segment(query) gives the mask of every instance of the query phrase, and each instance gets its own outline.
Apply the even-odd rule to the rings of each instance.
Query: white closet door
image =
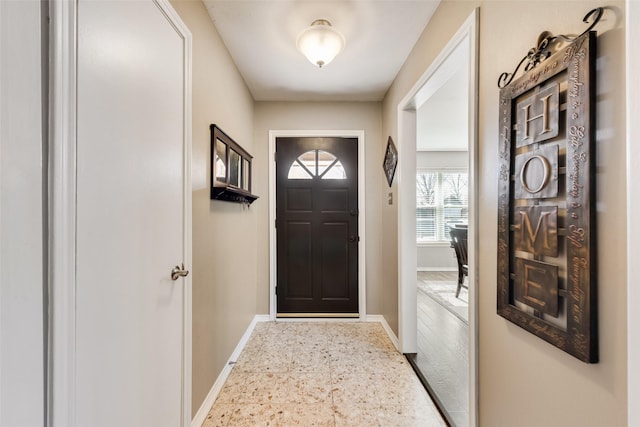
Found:
[[[184,365],[184,301],[188,278],[170,279],[172,267],[188,261],[190,224],[188,216],[190,199],[185,192],[188,180],[188,142],[185,117],[185,41],[159,5],[152,1],[106,1],[80,0],[78,5],[77,130],[77,215],[75,393],[76,426],[168,426],[180,426],[183,420]]]

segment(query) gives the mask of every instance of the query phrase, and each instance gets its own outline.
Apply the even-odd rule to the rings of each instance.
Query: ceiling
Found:
[[[208,12],[254,98],[259,101],[378,101],[382,99],[441,0],[203,0]],[[343,34],[346,40],[345,49],[332,62],[321,69],[311,64],[296,48],[296,36],[310,25],[313,20],[328,19],[333,26]]]

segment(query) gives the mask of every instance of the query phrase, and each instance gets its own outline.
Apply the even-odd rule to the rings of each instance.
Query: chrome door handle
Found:
[[[181,266],[176,265],[171,271],[171,279],[175,281],[176,280],[180,277],[185,277],[189,274],[189,270],[185,270],[184,264],[181,264]]]

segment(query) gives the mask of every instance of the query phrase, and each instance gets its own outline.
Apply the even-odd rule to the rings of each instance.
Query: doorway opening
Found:
[[[398,228],[399,337],[402,352],[406,354],[450,425],[476,425],[477,380],[476,263],[477,243],[476,175],[477,141],[477,38],[478,14],[474,11],[398,106],[399,172],[399,201]],[[464,270],[455,257],[462,241],[467,255]]]
[[[366,320],[365,233],[365,198],[364,131],[340,131],[333,130],[311,131],[285,131],[269,131],[269,159],[270,259],[270,317],[272,321],[279,317],[356,317]],[[277,194],[277,173],[280,168],[292,187],[303,185],[307,182],[316,182],[319,192],[326,190],[335,193],[338,188],[323,188],[342,184],[348,180],[336,179],[345,176],[349,178],[348,163],[354,161],[357,166],[354,175],[356,194],[354,200],[349,200],[349,207],[344,213],[345,218],[333,221],[329,226],[337,238],[344,234],[344,246],[357,249],[355,267],[350,273],[354,276],[351,281],[356,283],[355,300],[350,301],[348,309],[326,310],[321,307],[298,311],[296,303],[308,304],[304,297],[299,299],[300,293],[309,289],[294,289],[294,306],[283,307],[280,300],[285,296],[282,288],[277,289],[282,271],[288,267],[277,258],[285,236],[278,234],[276,219],[279,223],[283,216],[278,217]],[[355,152],[351,154],[342,153],[342,147],[307,147],[288,160],[277,156],[278,166],[276,166],[276,147],[279,141],[301,140],[311,144],[315,141],[351,141]],[[293,188],[293,195],[299,198],[298,202],[304,202],[304,191]],[[333,301],[346,304],[346,299],[340,296]],[[352,221],[351,228],[339,224],[348,222],[348,217]],[[324,211],[339,211],[336,206],[331,206]],[[328,246],[339,246],[336,239],[332,243],[327,241]],[[314,192],[309,188],[309,196]],[[296,274],[301,272],[291,270]],[[345,234],[341,231],[350,231]]]
[[[314,317],[319,316],[352,317],[358,315],[358,147],[356,138],[319,137],[310,138],[281,137],[276,139],[276,214],[277,264],[277,317]]]

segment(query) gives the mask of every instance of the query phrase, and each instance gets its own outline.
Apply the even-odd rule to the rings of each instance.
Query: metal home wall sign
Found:
[[[514,72],[501,75],[498,84],[500,88],[499,186],[498,213],[498,314],[586,363],[598,362],[595,221],[595,111],[594,107],[596,36],[592,29],[601,17],[603,10],[599,8],[588,13],[583,22],[594,21],[584,33],[574,38],[542,33],[535,48],[522,60]],[[525,74],[514,80],[518,70],[524,64]]]

